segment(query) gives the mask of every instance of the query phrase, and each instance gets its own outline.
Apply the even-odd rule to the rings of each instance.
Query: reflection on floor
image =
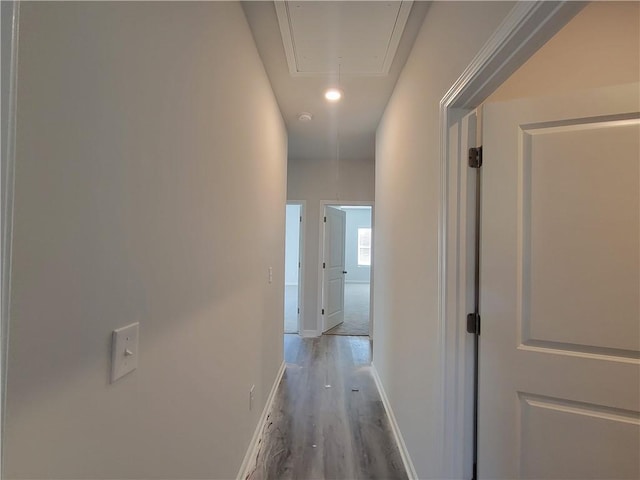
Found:
[[[344,322],[332,329],[326,332],[326,334],[340,335],[369,335],[370,284],[358,283],[347,283],[345,286],[345,309]],[[285,316],[284,333],[298,333],[297,315],[298,303],[298,285],[287,285],[285,288]]]
[[[265,424],[255,467],[248,480],[288,479],[406,479],[407,475],[391,431],[389,421],[372,376],[370,363],[371,353],[369,339],[365,337],[325,336],[314,338],[302,338],[297,335],[285,335],[285,357],[287,368],[277,391],[273,407]]]

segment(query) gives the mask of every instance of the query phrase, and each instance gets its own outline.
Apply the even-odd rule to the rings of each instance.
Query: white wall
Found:
[[[5,478],[124,479],[235,478],[282,359],[284,229],[286,178],[286,131],[239,3],[204,3],[38,3],[24,2],[21,10],[12,312],[5,445]],[[109,384],[111,330],[135,321],[140,321],[139,369],[113,384]],[[256,384],[255,407],[248,411],[250,385]],[[268,267],[273,266],[273,284],[268,284]]]
[[[321,308],[318,304],[318,279],[320,262],[319,255],[319,243],[320,201],[325,200],[348,203],[350,201],[374,201],[375,168],[373,159],[353,160],[341,160],[339,166],[335,160],[327,162],[304,161],[289,159],[288,165],[287,196],[288,200],[306,200],[306,206],[304,272],[304,290],[303,294],[304,310],[304,317],[301,321],[301,330],[314,331],[318,328],[318,315]]]
[[[299,260],[300,234],[300,227],[301,205],[286,205],[286,216],[285,255],[285,285],[298,285],[299,270],[298,266]]]
[[[374,272],[374,362],[394,412],[419,478],[442,478],[441,392],[438,305],[438,270],[439,152],[439,102],[512,7],[514,3],[498,2],[434,2],[427,13],[424,23],[378,128],[376,140],[376,188]]]
[[[524,64],[515,72],[488,98],[486,102],[501,101],[531,96],[555,95],[579,89],[588,89],[637,82],[640,76],[640,2],[591,2]]]

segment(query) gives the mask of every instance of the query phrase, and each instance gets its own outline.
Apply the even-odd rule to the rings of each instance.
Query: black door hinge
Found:
[[[467,315],[467,332],[473,334],[480,335],[480,329],[481,319],[479,313],[471,313]]]
[[[300,313],[300,309],[298,307],[297,311],[298,315]]]
[[[481,168],[483,160],[482,150],[482,146],[478,147],[474,147],[469,149],[468,157],[469,161],[469,167],[474,168]]]
[[[325,269],[326,268],[326,264],[327,263],[323,262],[323,267],[321,268]]]
[[[325,217],[324,215],[324,223],[326,223],[327,219],[326,215]]]
[[[321,311],[322,315],[326,314],[325,313],[325,311],[323,308]]]

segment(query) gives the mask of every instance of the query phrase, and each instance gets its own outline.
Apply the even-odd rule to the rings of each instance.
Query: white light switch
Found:
[[[112,337],[112,361],[111,384],[123,376],[136,369],[138,364],[138,345],[139,323],[133,323],[133,324],[114,330]]]

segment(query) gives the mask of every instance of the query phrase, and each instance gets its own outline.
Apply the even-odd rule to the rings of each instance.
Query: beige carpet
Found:
[[[369,318],[370,296],[370,284],[349,283],[345,285],[345,309],[344,322],[329,330],[324,334],[331,335],[346,335],[365,336],[369,335]]]
[[[346,335],[365,336],[369,335],[369,308],[370,284],[363,284],[351,283],[345,285],[345,309],[344,322],[325,333],[331,335]],[[297,285],[285,286],[285,306],[284,333],[298,333],[297,316],[298,301],[297,294]]]

